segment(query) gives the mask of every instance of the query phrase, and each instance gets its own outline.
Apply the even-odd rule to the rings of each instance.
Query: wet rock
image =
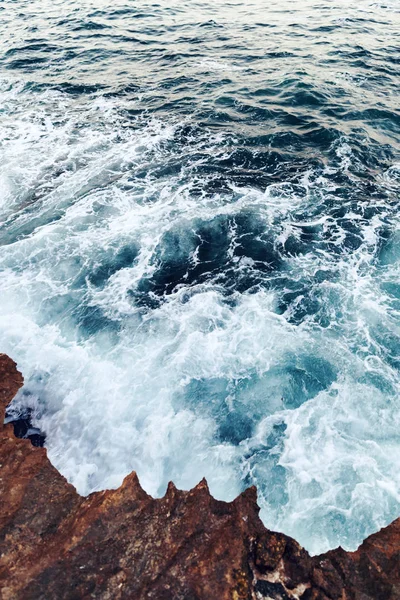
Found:
[[[5,600],[77,600],[91,598],[110,600],[128,599],[191,600],[400,600],[400,520],[367,539],[355,553],[346,553],[341,548],[313,558],[290,537],[267,530],[259,519],[256,490],[251,487],[231,503],[214,500],[204,479],[191,491],[180,491],[171,483],[162,499],[153,499],[142,489],[135,473],[130,474],[118,489],[93,493],[84,499],[49,462],[45,448],[34,447],[28,439],[16,439],[12,424],[3,426],[5,409],[24,382],[13,361],[4,355],[0,355],[0,599]]]

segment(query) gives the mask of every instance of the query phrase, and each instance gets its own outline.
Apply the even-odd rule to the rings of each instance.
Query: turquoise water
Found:
[[[45,433],[50,460],[83,494],[117,485],[134,469],[147,492],[163,496],[169,479],[187,490],[206,475],[213,495],[229,501],[248,485],[257,484],[264,524],[293,536],[314,554],[339,545],[353,550],[366,536],[400,515],[400,227],[399,88],[400,6],[398,1],[332,0],[221,2],[132,2],[17,0],[0,2],[0,350],[17,359],[27,383],[13,405],[12,414],[31,409],[33,425]]]

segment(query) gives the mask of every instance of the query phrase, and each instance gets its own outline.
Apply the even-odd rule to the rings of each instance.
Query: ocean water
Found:
[[[131,470],[136,470],[145,489],[156,497],[164,494],[168,480],[187,490],[205,476],[215,497],[229,501],[249,485],[257,485],[262,518],[267,526],[293,536],[313,554],[341,545],[349,550],[400,514],[400,0],[203,0],[136,0],[0,0],[0,349],[16,359],[27,381],[10,412],[31,411],[33,425],[45,433],[50,460],[82,494],[118,485]]]

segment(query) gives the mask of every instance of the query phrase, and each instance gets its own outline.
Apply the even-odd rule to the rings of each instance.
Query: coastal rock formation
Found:
[[[171,482],[163,499],[154,499],[142,490],[135,472],[129,475],[118,489],[94,493],[82,498],[48,460],[45,448],[33,447],[30,441],[16,438],[11,424],[3,426],[5,409],[24,382],[13,361],[5,355],[0,355],[0,599],[5,600],[76,600],[94,598],[109,600],[129,599],[180,600],[391,600],[400,599],[400,519],[370,537],[353,554],[338,549],[313,558],[289,536],[267,530],[259,519],[255,487],[248,489],[231,503],[217,501],[211,496],[204,479],[191,491],[178,491]]]

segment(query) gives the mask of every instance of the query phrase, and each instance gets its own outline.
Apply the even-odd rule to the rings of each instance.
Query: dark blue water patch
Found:
[[[136,46],[134,45],[145,46],[151,46],[153,43],[144,38],[138,37],[137,32],[132,32],[132,34],[130,35],[119,36],[119,43],[121,44],[123,43],[130,46],[130,50]],[[97,34],[96,36],[92,35],[91,37],[102,37],[109,38],[108,35],[101,36]]]
[[[176,157],[176,156],[168,160],[163,163],[158,163],[152,167],[152,176],[158,179],[166,179],[169,177],[178,176],[182,170],[183,162],[180,156]],[[135,172],[135,178],[146,178],[148,174],[148,169],[145,168]]]
[[[198,26],[202,28],[209,28],[213,29],[218,28],[223,29],[224,27],[225,26],[221,23],[216,22],[215,20],[211,19],[211,20],[204,22],[202,22],[198,23]]]
[[[208,278],[212,278],[216,270],[223,269],[227,259],[227,253],[229,246],[229,224],[227,219],[216,219],[213,224],[167,232],[158,246],[153,259],[156,269],[151,279],[142,280],[138,288],[138,292],[152,293],[161,296],[168,295],[180,284],[189,285],[203,281]],[[198,263],[194,263],[194,253],[198,248]]]
[[[309,30],[312,32],[321,33],[319,32],[325,33],[329,33],[334,31],[337,29],[337,25],[322,25],[324,26],[320,26],[312,28]]]
[[[93,269],[87,276],[88,281],[93,285],[101,288],[110,278],[110,277],[122,269],[128,268],[133,266],[139,253],[139,248],[134,245],[129,245],[117,250],[114,255],[111,253],[109,248],[106,257],[97,257],[97,259],[100,264],[96,265]]]
[[[15,409],[6,411],[4,424],[10,423],[13,425],[14,435],[18,438],[29,439],[34,447],[43,447],[45,443],[46,437],[45,433],[32,425],[33,412],[32,409],[26,407],[15,411]]]
[[[385,65],[384,63],[378,64],[371,66],[370,62],[360,59],[356,59],[358,60],[353,60],[350,64],[351,69],[358,73],[362,72],[365,77],[369,77],[368,76],[372,68],[373,68],[376,73],[382,73],[389,76],[389,77],[393,78],[393,67],[389,64]]]
[[[139,8],[125,6],[124,8],[111,8],[106,11],[97,10],[89,15],[95,17],[102,16],[108,19],[113,20],[116,18],[125,17],[129,17],[133,19],[139,18],[137,19],[157,18],[159,11],[157,10],[159,5],[155,4],[151,6],[152,10],[150,11],[143,11]]]
[[[160,89],[170,89],[175,88],[175,90],[187,90],[188,86],[192,86],[195,81],[195,78],[184,75],[178,77],[174,77],[166,78],[160,85]]]
[[[132,97],[136,97],[141,88],[139,84],[131,82],[127,85],[125,85],[114,90],[112,89],[108,91],[104,92],[104,98],[117,98],[121,96],[128,98]],[[138,113],[142,115],[143,109],[138,107],[137,109],[123,109],[122,112],[123,115],[128,115],[132,114],[136,117]]]
[[[284,104],[290,104],[291,106],[310,107],[319,107],[323,105],[327,102],[327,96],[316,89],[299,82],[297,85],[295,90],[291,90],[280,95],[280,97]]]
[[[142,304],[148,296],[152,306],[156,297],[163,298],[182,286],[190,286],[215,280],[222,283],[227,293],[237,290],[244,292],[258,285],[268,285],[265,275],[284,269],[284,259],[305,254],[319,247],[340,259],[344,253],[352,253],[358,250],[363,242],[363,230],[373,217],[387,210],[384,204],[378,205],[379,196],[374,197],[375,188],[368,180],[362,192],[356,189],[354,201],[350,197],[345,205],[343,199],[347,192],[345,187],[342,195],[336,190],[333,196],[325,195],[323,207],[319,202],[312,213],[308,205],[306,213],[294,213],[296,235],[290,235],[284,244],[276,244],[276,235],[280,233],[267,230],[264,221],[257,218],[257,213],[244,211],[234,216],[222,216],[210,221],[188,223],[180,229],[171,230],[164,235],[152,259],[155,270],[152,276],[141,281],[136,291],[132,291],[133,299],[136,294]],[[282,297],[281,312],[285,314],[288,304],[296,304],[296,309],[289,319],[297,323],[308,315],[315,315],[320,309],[323,298],[311,297],[302,289],[294,292],[290,291]],[[194,183],[192,193],[198,194],[200,202],[204,189],[211,191],[228,191],[223,178],[216,177],[207,181],[206,188],[203,179],[197,191]],[[236,181],[251,182],[255,188],[263,176],[249,169],[237,170]],[[380,236],[377,251],[391,237],[391,226],[383,221],[376,233]],[[245,164],[253,160],[252,153],[235,151],[232,162]],[[238,269],[237,261],[243,258],[251,259],[251,267],[246,270]],[[161,170],[165,175],[178,171],[179,163]],[[181,130],[180,135],[189,139],[193,132],[190,128],[186,132]],[[358,220],[346,217],[348,211],[361,215]],[[329,223],[320,220],[321,211],[331,219]],[[297,191],[300,197],[307,192],[300,186]],[[315,225],[306,222],[314,217],[318,221]],[[108,265],[104,268],[111,273],[114,268]],[[340,174],[340,178],[347,182],[347,175]],[[301,303],[297,303],[298,296],[305,296]],[[365,195],[365,202],[359,202]],[[342,239],[337,243],[338,236]]]
[[[19,224],[18,219],[18,212],[16,215],[12,215],[8,221],[6,221],[5,226],[0,226],[0,245],[2,246],[12,244],[25,238],[31,234],[36,228],[43,225],[45,220],[39,217],[35,218],[32,218],[31,222]],[[55,222],[61,219],[61,214],[48,216],[48,222]],[[29,208],[25,211],[30,213]]]
[[[253,434],[255,422],[250,417],[245,414],[239,413],[232,411],[227,414],[223,417],[219,418],[218,437],[220,441],[234,445],[237,445],[244,440],[251,438]]]
[[[389,111],[376,107],[374,108],[370,108],[355,112],[348,112],[343,118],[356,121],[374,124],[383,123],[386,129],[387,129],[399,132],[400,120],[400,113],[397,111]]]
[[[149,278],[142,279],[136,291],[132,292],[133,298],[137,294],[143,302],[147,294],[150,298],[153,305],[155,295],[163,299],[181,286],[188,287],[210,281],[223,283],[227,294],[239,290],[243,292],[262,282],[265,274],[280,269],[281,259],[279,253],[275,250],[273,238],[265,228],[265,224],[254,215],[243,212],[233,217],[221,216],[210,221],[194,223],[181,229],[169,230],[163,237],[155,252],[152,263],[155,267],[153,275]],[[244,270],[238,269],[237,262],[244,258],[250,259],[252,267]]]
[[[280,138],[285,136],[285,133],[280,136],[271,136],[271,148],[267,149],[259,144],[259,139],[251,140],[246,146],[241,143],[226,156],[216,157],[212,160],[202,161],[195,169],[196,174],[213,175],[213,179],[225,179],[227,191],[234,184],[240,187],[254,188],[264,192],[269,185],[278,182],[297,181],[307,168],[321,169],[324,163],[316,157],[298,156],[282,150],[284,143]],[[292,141],[296,142],[296,137],[293,133],[290,137]]]
[[[316,296],[315,291],[310,291],[311,283],[310,281],[309,283],[296,289],[286,291],[282,293],[278,303],[277,310],[280,314],[285,315],[287,322],[295,325],[299,325],[307,318],[317,315],[321,308],[321,300],[324,301],[324,299],[318,299]],[[326,326],[330,324],[322,323]]]
[[[280,410],[297,408],[324,390],[328,389],[337,378],[337,369],[329,361],[313,355],[306,354],[299,356],[287,351],[279,365],[274,366],[261,376],[255,374],[250,377],[244,378],[235,384],[234,393],[239,406],[245,407],[244,412],[258,421],[267,415]]]
[[[176,406],[179,407],[182,403],[188,408],[196,412],[212,417],[218,425],[218,437],[221,442],[226,442],[232,444],[237,445],[244,440],[251,437],[256,421],[254,414],[247,410],[245,405],[235,402],[235,408],[230,408],[227,399],[232,389],[232,385],[228,381],[221,378],[222,379],[193,380],[186,386],[181,396],[175,399]]]
[[[234,231],[235,237],[235,246],[233,253],[233,257],[246,257],[257,263],[265,265],[268,270],[279,270],[282,262],[279,253],[275,250],[275,246],[273,236],[263,221],[255,212],[242,211],[232,218],[230,226]]]
[[[81,30],[88,31],[110,29],[111,29],[111,26],[104,23],[101,23],[93,21],[87,21],[85,22],[79,21],[74,26],[70,28],[72,32],[73,31],[83,31]]]
[[[41,69],[44,63],[48,61],[47,57],[34,56],[36,57],[29,57],[10,60],[4,63],[6,68],[12,70],[12,69],[21,70],[26,72],[30,72]]]
[[[60,46],[55,45],[46,43],[44,39],[40,39],[38,40],[31,40],[31,43],[22,46],[16,47],[11,48],[5,52],[4,57],[8,57],[17,55],[22,53],[35,52],[52,53],[56,52],[60,50]]]
[[[290,269],[286,277],[282,276],[272,286],[278,297],[277,312],[285,316],[286,322],[299,326],[305,321],[311,322],[323,328],[336,327],[347,316],[342,305],[342,299],[340,293],[340,286],[335,285],[341,280],[341,271],[333,265],[331,269],[316,271],[312,278],[305,278],[300,282],[290,278]]]
[[[181,52],[172,52],[166,53],[164,50],[158,58],[157,63],[160,67],[166,66],[170,67],[172,62],[177,64],[175,65],[184,65],[188,59],[201,58],[202,55],[200,51],[196,52],[192,51],[191,53]]]
[[[82,84],[77,82],[69,81],[63,81],[52,86],[52,89],[74,96],[78,97],[82,95],[82,94],[87,95],[95,94],[100,91],[107,89],[107,84],[102,83],[90,84]]]
[[[387,249],[392,244],[395,233],[395,229],[392,223],[386,224],[383,222],[379,228],[376,228],[377,239],[376,240],[375,260],[374,263],[379,269],[383,264],[382,257],[384,256]],[[396,211],[398,207],[396,202],[394,209]],[[387,215],[383,215],[383,219],[384,217]]]
[[[204,416],[212,417],[218,425],[218,437],[221,441],[237,445],[253,436],[257,424],[265,417],[279,410],[294,410],[330,386],[337,377],[337,370],[327,361],[315,356],[305,356],[300,358],[287,355],[280,366],[273,367],[262,376],[256,374],[236,381],[231,381],[221,378],[192,380],[175,400],[176,408],[183,405]],[[275,436],[271,441],[265,443],[277,444]],[[280,427],[279,431],[283,434],[284,428]]]
[[[113,320],[105,315],[103,310],[99,307],[82,303],[71,312],[71,317],[76,321],[80,335],[77,337],[83,341],[101,332],[105,332],[113,334],[117,334],[120,330],[121,326],[121,322]]]

